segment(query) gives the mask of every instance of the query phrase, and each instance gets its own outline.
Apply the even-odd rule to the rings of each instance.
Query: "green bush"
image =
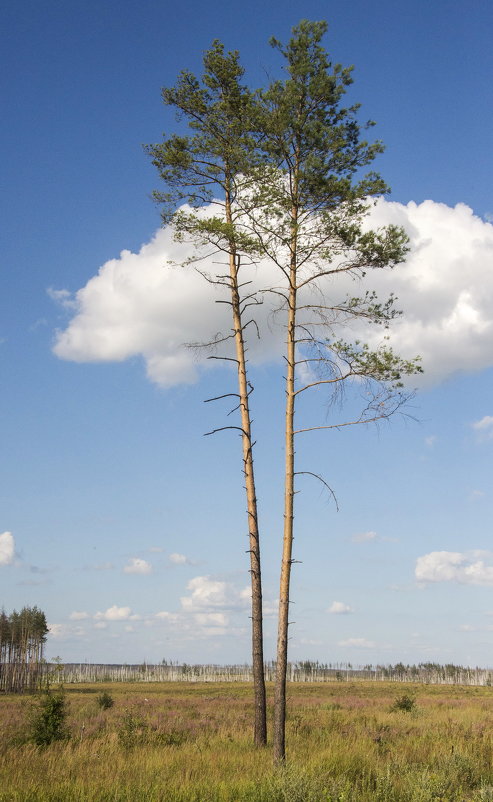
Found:
[[[121,747],[128,750],[133,748],[138,745],[142,745],[146,741],[148,734],[148,725],[142,717],[129,710],[125,710],[121,720],[121,726],[118,732],[118,740]]]
[[[96,700],[98,705],[102,710],[106,710],[111,708],[114,704],[114,699],[109,693],[105,691],[98,695]]]
[[[32,708],[30,719],[30,740],[39,746],[46,746],[55,741],[67,739],[69,735],[66,725],[67,707],[64,693],[61,691],[54,693],[47,691],[38,698],[37,704]]]
[[[416,701],[415,697],[409,694],[405,693],[395,699],[394,703],[391,709],[392,711],[413,712],[417,711]]]

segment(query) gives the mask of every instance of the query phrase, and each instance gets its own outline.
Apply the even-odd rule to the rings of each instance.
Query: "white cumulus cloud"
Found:
[[[48,623],[49,635],[54,638],[64,640],[83,637],[86,635],[85,629],[80,626],[69,625],[61,623]]]
[[[120,621],[127,620],[131,618],[131,607],[118,607],[117,605],[113,605],[104,612],[98,612],[94,615],[94,619],[100,621]]]
[[[128,574],[148,574],[152,573],[152,565],[144,559],[140,558],[131,558],[128,562],[128,564],[124,566],[124,572]]]
[[[493,272],[491,266],[493,251],[493,225],[475,216],[470,208],[462,203],[453,208],[430,200],[405,205],[381,199],[371,212],[368,224],[374,227],[394,223],[404,226],[410,237],[411,249],[405,264],[392,270],[371,271],[362,289],[375,289],[382,298],[393,292],[404,315],[392,324],[391,344],[405,356],[421,355],[427,384],[437,383],[457,371],[474,371],[493,365]],[[230,333],[231,326],[226,304],[215,304],[219,291],[190,268],[170,265],[169,261],[182,262],[192,253],[188,244],[174,242],[171,229],[161,229],[138,253],[123,251],[119,257],[109,261],[72,297],[64,290],[52,290],[51,295],[70,311],[70,304],[75,304],[75,313],[65,329],[57,333],[53,351],[61,358],[76,361],[121,361],[138,354],[145,360],[148,378],[164,387],[196,381],[199,367],[212,367],[205,357],[186,347],[185,343],[208,342],[217,332]],[[261,342],[252,337],[249,354],[254,363],[266,362],[281,357],[284,328],[271,320],[273,298],[266,294],[264,304],[256,310],[262,335]],[[279,278],[270,262],[265,261],[249,268],[243,279],[253,281],[249,288],[261,289],[279,282]],[[373,347],[381,343],[382,332],[378,327],[364,331],[355,328],[353,335],[364,336]],[[355,295],[355,286],[349,277],[337,278],[341,299],[348,293]],[[212,257],[201,262],[201,269],[214,275],[220,269]]]
[[[460,552],[438,551],[429,553],[418,558],[416,562],[415,573],[416,579],[421,583],[444,582],[455,582],[463,584],[492,586],[493,582],[493,553],[479,550],[462,553]]]
[[[229,625],[229,617],[224,613],[197,613],[194,617],[197,624],[201,626],[212,627],[216,627],[223,628]]]
[[[493,416],[486,415],[481,419],[471,424],[472,428],[477,432],[480,439],[485,440],[493,439]]]
[[[5,530],[0,536],[0,565],[9,565],[13,563],[15,554],[15,545],[13,536],[11,532]]]
[[[69,615],[70,620],[84,620],[88,618],[89,618],[89,614],[87,612],[81,611],[74,611]]]
[[[169,555],[169,561],[174,564],[181,565],[186,564],[190,561],[188,559],[185,555],[178,553],[173,553]]]
[[[227,609],[239,609],[245,607],[248,601],[249,596],[245,589],[237,589],[231,583],[221,580],[215,580],[208,576],[199,576],[190,580],[187,585],[187,590],[192,591],[190,596],[181,597],[182,608],[186,611],[191,612],[207,612],[214,611],[218,608]]]
[[[169,260],[183,261],[189,253],[186,245],[175,243],[170,229],[159,230],[149,244],[143,245],[138,255],[124,250],[118,258],[105,263],[94,277],[74,296],[78,311],[66,330],[58,334],[54,350],[59,357],[76,361],[121,361],[136,355],[142,355],[145,361],[149,378],[163,386],[194,382],[197,375],[194,353],[184,345],[191,341],[209,340],[214,319],[220,307],[214,305],[214,294],[211,286],[192,269],[170,266]],[[223,322],[228,320],[224,309]]]
[[[47,625],[50,636],[57,638],[61,638],[65,636],[66,632],[66,628],[63,624],[57,623],[48,623]]]
[[[343,615],[352,613],[355,611],[350,606],[342,602],[338,601],[333,601],[331,605],[328,609],[329,614]]]

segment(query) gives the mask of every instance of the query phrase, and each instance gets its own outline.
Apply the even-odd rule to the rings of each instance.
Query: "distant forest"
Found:
[[[14,611],[8,616],[3,609],[0,615],[0,691],[9,692],[39,689],[46,671],[44,656],[44,647],[48,631],[45,615],[38,607],[23,607],[20,612]]]
[[[288,664],[288,680],[295,682],[343,682],[361,680],[407,682],[436,684],[493,685],[493,670],[427,662],[414,665],[395,664],[355,666],[350,663],[324,663],[316,661],[300,661]],[[170,682],[174,681],[189,682],[199,682],[252,681],[252,667],[247,664],[239,665],[189,664],[163,660],[161,664],[97,664],[83,663],[60,666],[60,680],[66,682]],[[265,664],[266,681],[274,681],[276,664],[272,661]]]
[[[20,612],[0,613],[0,692],[32,692],[53,683],[104,682],[199,682],[252,681],[252,667],[247,664],[236,665],[190,664],[164,660],[158,664],[104,664],[47,662],[43,656],[48,630],[45,614],[36,606],[23,608]],[[355,666],[350,663],[327,663],[306,660],[288,664],[287,679],[293,682],[344,682],[361,680],[492,686],[493,682],[493,670],[427,662],[414,665],[396,664]],[[276,664],[272,661],[264,664],[266,681],[274,681]]]

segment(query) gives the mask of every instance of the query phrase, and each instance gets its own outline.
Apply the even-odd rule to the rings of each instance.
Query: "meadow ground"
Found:
[[[288,757],[285,768],[273,768],[271,748],[255,750],[252,745],[252,688],[244,683],[169,683],[73,685],[65,686],[69,738],[41,747],[31,742],[33,697],[8,695],[0,697],[0,802],[201,802],[477,802],[493,799],[493,689],[485,687],[433,686],[374,682],[290,683],[287,731]],[[106,709],[101,707],[100,694],[109,693],[115,703]]]

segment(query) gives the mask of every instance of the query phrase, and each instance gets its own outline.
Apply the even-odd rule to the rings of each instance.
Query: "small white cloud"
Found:
[[[153,546],[148,550],[152,553],[161,553],[165,550],[163,549],[165,548],[157,546]]]
[[[89,614],[87,612],[81,611],[74,611],[69,615],[70,620],[82,620],[87,619],[89,618]]]
[[[472,428],[477,432],[480,439],[483,440],[488,440],[493,438],[493,416],[486,415],[481,419],[471,424]]]
[[[464,555],[458,552],[436,551],[419,557],[416,562],[415,573],[416,579],[420,582],[431,582],[450,581],[457,578],[458,567],[464,562]]]
[[[351,638],[339,642],[338,646],[371,649],[376,647],[376,643],[365,638]]]
[[[228,606],[232,608],[237,608],[250,607],[252,600],[252,590],[251,585],[247,585],[237,593],[230,585],[229,588],[229,599]],[[279,599],[270,599],[264,596],[262,601],[263,615],[265,617],[272,617],[278,615],[279,603]]]
[[[244,589],[238,590],[230,583],[220,580],[214,580],[207,576],[199,576],[190,580],[187,585],[187,589],[192,591],[191,596],[181,598],[181,602],[183,609],[189,612],[193,612],[210,611],[218,608],[229,609],[239,609],[247,606],[248,598]]]
[[[48,624],[48,628],[50,636],[57,638],[62,638],[65,634],[65,628],[63,624],[59,624],[53,623],[55,624]]]
[[[432,435],[425,438],[425,444],[428,448],[432,448],[435,444],[437,441],[437,437],[436,435]]]
[[[123,569],[125,573],[130,574],[139,574],[144,575],[152,573],[152,565],[145,560],[141,558],[131,558],[128,563]]]
[[[169,561],[174,564],[179,565],[187,564],[189,562],[187,557],[185,555],[178,553],[173,553],[169,555]]]
[[[48,288],[47,293],[50,298],[64,308],[71,310],[77,310],[77,303],[70,292],[65,289],[57,290],[53,288]]]
[[[442,551],[432,552],[416,559],[415,575],[418,582],[423,583],[448,582],[455,582],[463,584],[493,586],[493,553],[477,550],[465,553]]]
[[[66,639],[82,638],[87,635],[86,629],[83,627],[56,623],[52,624],[48,624],[49,635],[54,638],[59,639]]]
[[[228,634],[232,634],[235,630],[231,630],[229,617],[225,612],[213,611],[193,612],[188,610],[180,613],[172,613],[165,610],[155,614],[154,619],[160,622],[167,624],[174,629],[182,633],[186,632],[189,637],[203,637],[208,635],[215,636]]]
[[[188,597],[181,597],[181,603],[183,608],[190,611],[196,609],[212,607],[224,607],[227,603],[227,583],[223,581],[213,580],[206,576],[199,576],[190,580],[187,585],[187,589],[192,591],[192,595]]]
[[[95,620],[117,621],[128,620],[131,616],[131,607],[117,607],[115,604],[104,612],[97,612],[94,616]]]
[[[342,615],[349,614],[354,612],[353,608],[346,604],[342,602],[338,601],[334,601],[328,609],[329,614]]]
[[[104,621],[98,620],[94,625],[95,628],[98,629],[106,629],[107,627],[107,623]]]
[[[479,500],[479,499],[484,497],[485,495],[484,491],[482,491],[478,489],[475,489],[470,492],[469,497],[470,500],[475,501]]]
[[[472,424],[473,428],[480,430],[485,429],[491,429],[493,426],[493,416],[484,416],[482,419]]]
[[[166,621],[172,624],[176,624],[181,620],[181,616],[179,614],[166,611],[162,611],[155,614],[155,618],[162,621]]]
[[[194,615],[195,622],[201,626],[212,627],[218,627],[223,628],[229,625],[229,619],[227,615],[223,613],[198,613]]]
[[[13,536],[11,532],[6,531],[0,535],[0,565],[9,565],[13,563],[15,554],[15,545]]]
[[[352,536],[351,540],[355,543],[359,543],[370,542],[377,540],[377,533],[373,531],[369,531],[367,532],[359,533]]]

